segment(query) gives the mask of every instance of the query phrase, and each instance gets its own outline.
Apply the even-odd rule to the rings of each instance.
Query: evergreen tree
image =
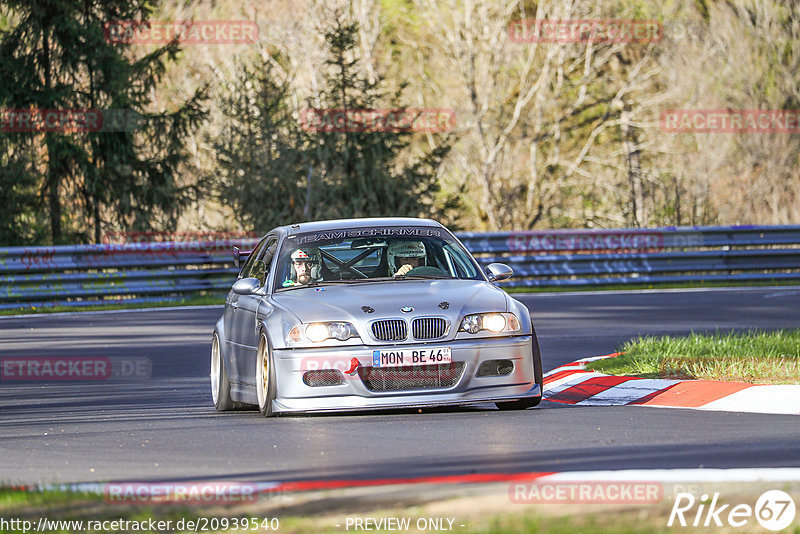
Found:
[[[138,59],[131,59],[128,45],[107,40],[106,25],[114,21],[146,21],[153,11],[148,0],[86,0],[71,2],[60,0],[2,0],[6,24],[0,29],[0,69],[5,79],[0,88],[0,106],[5,109],[118,110],[134,112],[144,118],[143,128],[135,132],[124,127],[116,131],[31,131],[6,141],[10,143],[31,143],[36,157],[32,164],[40,176],[43,203],[49,219],[50,241],[55,244],[70,241],[85,241],[90,235],[98,243],[103,229],[111,225],[128,230],[149,230],[156,224],[174,226],[180,210],[189,200],[192,189],[177,180],[179,167],[187,160],[185,141],[203,117],[203,91],[198,91],[178,109],[170,113],[147,114],[152,92],[164,74],[166,62],[175,59],[179,49],[174,41]]]
[[[232,206],[236,218],[242,227],[262,231],[287,222],[303,220],[309,213],[309,191],[305,182],[309,170],[304,148],[306,141],[305,136],[288,106],[289,83],[278,82],[273,74],[273,63],[265,59],[254,67],[240,64],[235,81],[221,99],[221,111],[226,121],[218,136],[210,140],[217,158],[217,177],[222,201]],[[276,55],[272,61],[281,61],[281,57]]]
[[[368,124],[361,126],[357,125],[342,132],[318,132],[312,136],[311,151],[313,160],[323,179],[323,186],[317,196],[315,218],[382,216],[407,216],[430,215],[432,196],[438,191],[437,168],[451,147],[447,142],[440,143],[436,148],[414,161],[404,164],[399,161],[409,147],[412,130],[383,131]],[[332,26],[324,32],[329,54],[326,64],[329,70],[326,78],[327,86],[319,99],[325,108],[336,110],[374,110],[382,108],[383,113],[388,114],[388,110],[402,111],[400,104],[403,85],[393,94],[387,96],[381,88],[385,80],[380,76],[372,83],[361,74],[357,53],[358,41],[358,23],[347,21],[341,13],[334,13]]]
[[[230,121],[213,144],[218,154],[221,178],[221,199],[233,206],[242,225],[262,231],[275,225],[304,220],[375,216],[409,216],[432,215],[432,198],[438,187],[436,170],[449,149],[449,144],[443,141],[434,149],[413,160],[408,152],[411,130],[379,131],[367,124],[340,131],[311,127],[291,112],[288,83],[276,83],[270,66],[265,62],[256,70],[244,69],[234,86],[223,100],[223,113]],[[357,23],[349,23],[341,16],[335,16],[333,25],[324,33],[330,55],[327,63],[326,87],[316,99],[325,109],[306,109],[311,114],[319,112],[323,118],[330,110],[401,109],[399,103],[402,89],[389,96],[382,93],[383,78],[370,82],[360,75],[356,51],[358,30]]]
[[[31,164],[34,154],[29,143],[25,143],[25,139],[13,134],[0,135],[0,207],[0,246],[18,246],[42,241],[46,233],[46,220],[42,218],[38,210],[39,204],[37,191],[38,181]]]

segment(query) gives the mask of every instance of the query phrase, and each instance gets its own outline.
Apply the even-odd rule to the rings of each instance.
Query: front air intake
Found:
[[[358,372],[359,376],[367,389],[371,391],[392,391],[438,389],[451,388],[457,384],[463,372],[465,366],[465,362],[453,362],[448,364],[425,366],[413,366],[384,368],[376,367],[359,367]]]
[[[313,371],[307,371],[303,376],[303,381],[307,386],[314,387],[334,386],[343,384],[343,374],[337,370],[315,370]]]
[[[508,375],[513,371],[514,366],[512,361],[505,359],[493,360],[484,361],[479,367],[476,373],[475,377],[503,376]]]

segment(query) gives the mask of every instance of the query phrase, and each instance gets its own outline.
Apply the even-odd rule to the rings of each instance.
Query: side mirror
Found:
[[[491,282],[497,282],[507,280],[513,276],[513,270],[508,265],[500,263],[492,263],[487,266],[485,271],[488,277]]]
[[[242,261],[246,260],[253,251],[249,250],[241,251],[237,246],[233,246],[233,254],[234,264],[237,269],[239,269]]]
[[[243,278],[238,280],[233,284],[232,289],[233,292],[240,295],[251,295],[255,293],[260,287],[260,281],[256,278]]]

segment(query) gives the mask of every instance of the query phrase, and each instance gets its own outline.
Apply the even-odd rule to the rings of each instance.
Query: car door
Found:
[[[254,277],[260,280],[260,289],[256,294],[238,296],[234,322],[237,335],[237,345],[235,353],[234,364],[236,368],[237,381],[248,384],[255,383],[254,375],[259,333],[257,329],[259,309],[266,306],[267,284],[274,254],[277,247],[277,235],[268,235],[265,240],[264,245],[258,252],[244,277]]]
[[[225,335],[226,350],[229,360],[232,364],[228,370],[230,382],[239,383],[239,374],[235,363],[239,357],[240,348],[243,342],[244,336],[244,322],[239,320],[239,315],[240,300],[242,296],[235,293],[231,290],[228,294],[226,300],[226,306],[223,316],[223,320],[226,336]],[[248,277],[256,260],[265,247],[270,236],[267,236],[258,243],[240,270],[237,280]]]

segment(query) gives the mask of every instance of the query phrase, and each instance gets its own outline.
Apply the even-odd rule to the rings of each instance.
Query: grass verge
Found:
[[[699,379],[722,381],[734,381],[763,384],[800,384],[800,330],[753,331],[706,334],[693,333],[688,336],[641,337],[627,342],[620,348],[621,356],[589,362],[587,369],[614,375],[623,375],[644,378]]]
[[[508,505],[507,492],[498,496],[434,499],[423,504],[398,503],[394,506],[365,507],[363,502],[333,500],[334,505],[325,505],[332,496],[328,494],[319,500],[304,502],[292,499],[282,505],[187,506],[171,505],[149,506],[130,506],[106,503],[100,495],[66,493],[58,491],[32,492],[0,490],[0,515],[7,520],[14,518],[17,522],[0,526],[0,533],[29,534],[43,517],[49,521],[47,531],[55,534],[77,532],[107,534],[135,531],[145,533],[161,534],[165,531],[180,532],[193,532],[189,522],[204,525],[203,532],[261,532],[277,532],[283,534],[331,534],[357,530],[352,524],[347,528],[348,519],[360,518],[375,521],[381,518],[407,518],[410,528],[400,530],[404,532],[427,532],[441,529],[465,534],[538,533],[548,534],[597,533],[619,534],[639,532],[664,532],[665,512],[660,506],[615,508],[611,514],[603,507],[553,506]],[[258,524],[255,529],[230,528],[234,519],[249,519],[245,524]],[[147,528],[150,521],[166,526],[164,522],[171,522],[165,530]],[[398,528],[378,528],[374,522],[369,530],[381,532],[396,531]],[[143,528],[132,526],[131,522],[138,522]],[[67,525],[56,521],[73,521]],[[431,528],[419,528],[420,523]]]

